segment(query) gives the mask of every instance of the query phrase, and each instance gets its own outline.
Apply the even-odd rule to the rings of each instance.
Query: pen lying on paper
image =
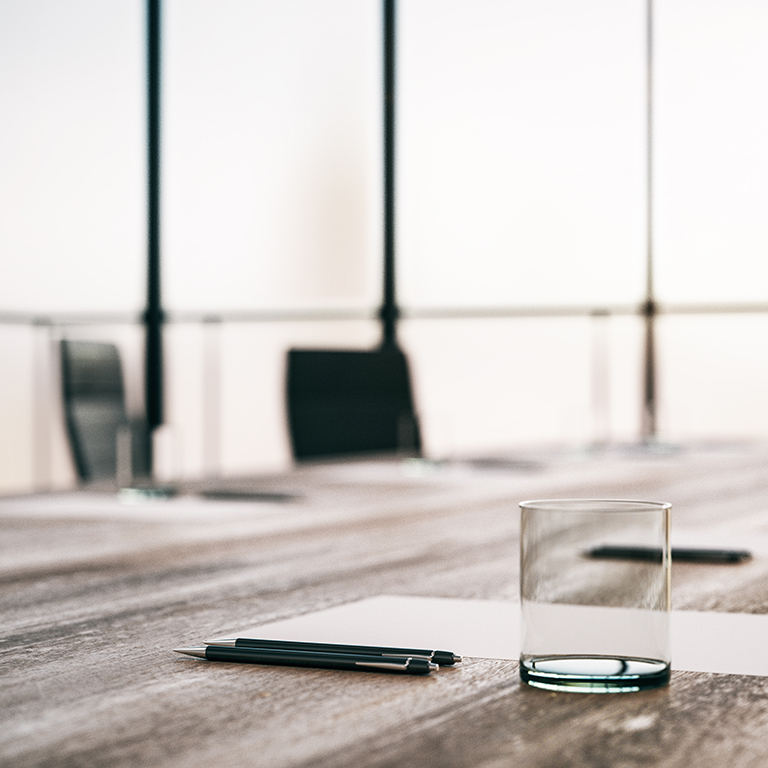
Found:
[[[671,556],[673,561],[677,561],[697,563],[740,563],[751,559],[751,553],[744,550],[710,549],[700,548],[685,548],[671,547]],[[603,545],[589,550],[588,555],[595,558],[616,559],[626,559],[650,561],[661,561],[661,550],[657,548],[636,546],[619,546]]]
[[[213,661],[239,662],[272,665],[338,669],[361,671],[383,671],[419,675],[427,674],[439,669],[437,665],[423,658],[392,658],[361,655],[301,652],[296,651],[210,645],[203,647],[173,649],[176,652]]]
[[[323,653],[348,654],[402,658],[410,657],[417,658],[423,658],[442,666],[449,666],[461,661],[461,656],[448,651],[420,649],[356,645],[274,640],[245,638],[232,638],[212,641],[205,641],[207,645],[225,646],[241,648],[256,648],[274,650],[306,651]]]

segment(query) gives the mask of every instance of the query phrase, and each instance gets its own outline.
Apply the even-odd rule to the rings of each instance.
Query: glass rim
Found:
[[[521,510],[545,511],[554,512],[593,512],[597,513],[608,512],[624,513],[629,512],[653,512],[670,510],[672,506],[671,502],[631,499],[583,498],[564,498],[560,499],[534,499],[518,502]],[[591,510],[587,505],[596,505]],[[610,509],[604,509],[608,506],[614,506]]]

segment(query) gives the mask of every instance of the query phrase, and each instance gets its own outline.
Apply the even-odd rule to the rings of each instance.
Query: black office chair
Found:
[[[112,479],[117,477],[117,445],[119,429],[124,428],[130,436],[131,474],[142,474],[146,472],[146,431],[139,420],[129,420],[126,414],[122,367],[118,351],[114,344],[96,342],[63,340],[60,347],[65,418],[76,470],[81,481]]]
[[[288,352],[287,367],[287,407],[293,454],[296,459],[303,459],[360,454],[402,453],[419,454],[421,445],[418,423],[414,406],[407,360],[404,354],[398,349],[368,351],[293,349]]]

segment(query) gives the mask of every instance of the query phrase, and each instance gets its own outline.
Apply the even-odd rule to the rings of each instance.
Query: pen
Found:
[[[389,658],[349,654],[319,653],[209,645],[204,647],[198,647],[174,649],[176,652],[213,661],[239,662],[283,666],[309,667],[365,671],[384,671],[417,675],[427,674],[438,669],[437,665],[423,658]]]
[[[279,650],[304,651],[324,653],[351,654],[400,658],[423,658],[442,666],[449,666],[462,661],[461,656],[448,651],[420,649],[356,645],[259,639],[245,638],[230,638],[213,641],[206,641],[207,645],[227,646],[241,648],[255,648]]]
[[[745,550],[738,550],[671,547],[671,556],[673,561],[701,563],[739,563],[751,559],[751,553]],[[596,558],[617,559],[626,559],[650,561],[661,561],[661,550],[657,548],[636,546],[619,546],[603,545],[589,550],[589,555]]]

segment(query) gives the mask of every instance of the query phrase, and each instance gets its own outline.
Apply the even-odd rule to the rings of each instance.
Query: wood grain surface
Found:
[[[119,503],[114,493],[93,491],[0,499],[0,766],[32,766],[306,766],[336,768],[359,766],[466,766],[471,768],[574,766],[768,766],[768,678],[675,672],[669,688],[634,694],[600,695],[542,692],[521,685],[515,662],[474,658],[425,678],[380,674],[213,663],[182,657],[171,650],[244,626],[273,621],[380,594],[514,600],[518,587],[518,502],[524,498],[569,497],[642,498],[673,502],[673,530],[754,549],[754,559],[738,566],[673,565],[673,604],[675,608],[768,613],[768,450],[763,446],[717,446],[664,452],[633,450],[574,455],[545,453],[520,460],[434,464],[412,461],[379,461],[308,465],[281,475],[226,480],[219,486],[244,492],[236,501],[201,497],[202,485],[186,487],[176,499],[138,504]]]

